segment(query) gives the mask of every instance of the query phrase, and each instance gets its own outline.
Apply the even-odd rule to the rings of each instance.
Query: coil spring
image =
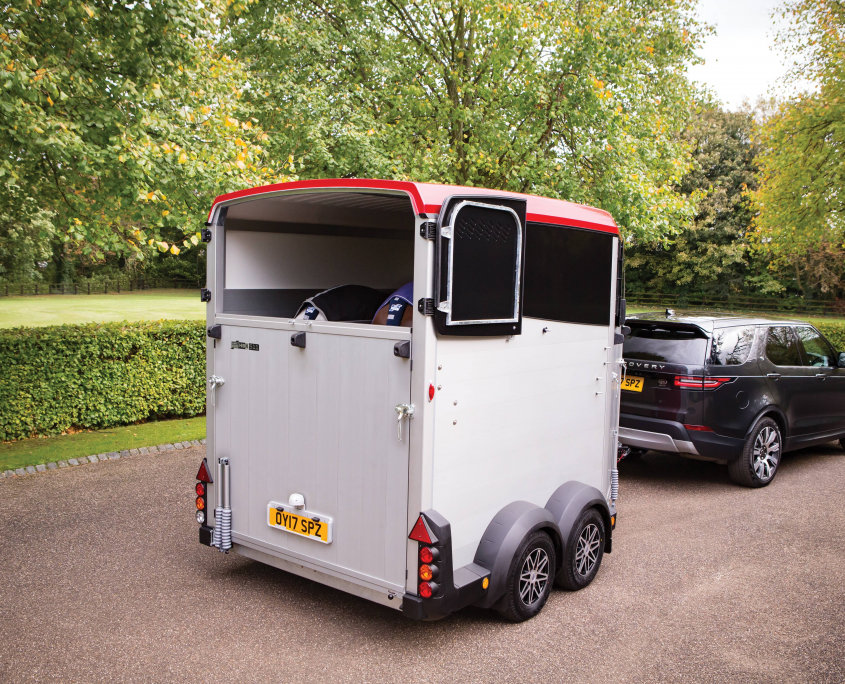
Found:
[[[231,522],[232,512],[230,508],[217,507],[215,510],[215,518],[216,524],[212,534],[212,545],[221,551],[226,552],[232,547],[231,534]]]
[[[611,472],[611,500],[615,502],[618,498],[619,485],[618,472],[617,468],[613,468]]]
[[[214,528],[214,533],[218,535],[217,530],[220,530],[218,538],[219,544],[216,548],[228,552],[232,547],[232,508],[219,508],[213,513],[217,523]]]

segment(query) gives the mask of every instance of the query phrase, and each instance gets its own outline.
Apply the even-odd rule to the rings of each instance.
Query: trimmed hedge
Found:
[[[845,351],[845,322],[839,321],[826,321],[823,319],[816,319],[811,322],[831,343],[835,347],[836,351]]]
[[[0,442],[42,435],[54,435],[73,429],[92,429],[121,426],[152,419],[197,416],[205,411],[205,327],[202,321],[162,321],[158,322],[75,325],[0,330]],[[816,319],[812,322],[828,338],[838,351],[845,351],[845,322]]]
[[[114,427],[152,419],[195,416],[204,412],[205,404],[205,329],[202,321],[161,321],[152,322],[75,325],[0,330],[0,440],[5,441],[60,433],[70,430]]]

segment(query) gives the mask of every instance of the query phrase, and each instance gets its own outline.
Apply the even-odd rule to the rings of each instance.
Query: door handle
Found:
[[[413,404],[406,404],[402,403],[395,406],[395,409],[397,417],[397,437],[398,441],[402,442],[402,425],[403,421],[412,417],[415,411],[415,408]]]
[[[782,374],[778,373],[767,373],[766,377],[772,379],[776,380],[780,378]]]

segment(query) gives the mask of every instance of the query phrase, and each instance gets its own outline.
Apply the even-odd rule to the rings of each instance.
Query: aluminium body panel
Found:
[[[319,331],[333,326],[329,323],[314,323],[306,334],[305,350],[289,344],[294,324],[285,329],[225,325],[213,353],[215,373],[225,379],[225,385],[217,389],[210,410],[215,428],[214,457],[229,457],[233,540],[290,560],[316,562],[331,572],[394,592],[404,591],[408,472],[408,434],[397,440],[395,405],[410,401],[410,363],[392,354],[395,342],[407,338],[407,331],[399,330],[392,337],[367,335],[367,326],[347,326],[345,335]],[[303,496],[307,513],[332,518],[333,541],[328,545],[268,526],[268,503],[287,503],[294,492]]]
[[[434,444],[431,506],[451,522],[454,564],[456,568],[472,562],[480,538],[495,514],[511,501],[526,500],[543,508],[554,491],[564,482],[575,480],[609,493],[609,469],[606,433],[614,428],[607,410],[608,327],[565,323],[524,318],[522,334],[511,337],[438,339],[436,353],[436,393],[434,401]]]

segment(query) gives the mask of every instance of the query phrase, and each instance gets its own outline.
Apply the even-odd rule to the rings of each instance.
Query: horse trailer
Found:
[[[618,484],[616,467],[623,303],[619,231],[605,211],[558,200],[482,189],[385,180],[335,179],[283,183],[222,195],[214,201],[203,238],[208,244],[207,304],[208,428],[207,453],[196,478],[200,543],[230,551],[401,611],[413,619],[434,620],[469,605],[494,608],[511,621],[527,620],[541,610],[554,584],[573,591],[590,584],[612,543]]]

